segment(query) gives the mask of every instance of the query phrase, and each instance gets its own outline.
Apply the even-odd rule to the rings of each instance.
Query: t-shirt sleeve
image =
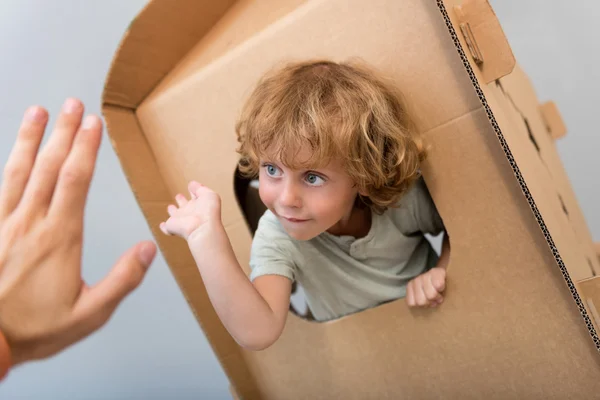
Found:
[[[398,203],[399,208],[393,211],[395,220],[398,227],[404,234],[409,235],[418,233],[429,234],[436,236],[444,230],[444,225],[442,219],[430,194],[425,184],[424,180],[420,178]]]
[[[287,235],[274,216],[268,210],[260,219],[252,242],[250,260],[250,269],[251,267],[250,280],[252,281],[260,276],[267,275],[278,275],[288,277],[292,282],[295,280],[294,245],[291,238]]]

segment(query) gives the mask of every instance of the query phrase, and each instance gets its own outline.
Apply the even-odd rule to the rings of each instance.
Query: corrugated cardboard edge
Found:
[[[156,239],[157,244],[167,263],[181,263],[187,266],[172,272],[180,288],[187,288],[181,291],[188,304],[202,304],[203,311],[200,315],[194,307],[190,309],[225,373],[230,377],[249,377],[247,379],[235,381],[245,393],[259,393],[240,348],[222,325],[205,292],[200,287],[204,284],[186,243],[173,237],[165,237],[158,228],[160,222],[165,218],[167,205],[172,202],[172,198],[162,178],[150,180],[149,176],[161,177],[161,172],[148,142],[140,126],[133,110],[107,105],[103,105],[103,111],[113,148],[117,155],[128,154],[128,157],[118,157],[128,183],[151,231]],[[145,168],[138,168],[141,164]],[[208,326],[214,328],[209,331]]]
[[[161,172],[137,118],[136,113],[137,108],[154,89],[206,32],[229,8],[236,0],[224,0],[218,3],[211,0],[171,0],[167,2],[149,1],[132,22],[124,34],[112,60],[105,82],[102,97],[102,113],[106,122],[108,135],[113,149],[117,155],[122,154],[125,147],[135,146],[138,150],[130,153],[145,159],[145,167],[142,171],[134,161],[119,157],[119,161],[136,200],[155,238],[162,234],[157,231],[160,209],[166,214],[166,207],[173,199],[165,185],[144,185],[138,175],[152,173],[161,177]],[[191,306],[189,307],[212,348],[214,353],[228,377],[248,377],[241,382],[238,378],[236,383],[244,393],[260,394],[252,375],[248,369],[242,352],[222,325],[217,325],[221,332],[217,337],[210,337],[205,324],[213,324],[216,317],[214,310],[198,316]],[[158,18],[163,19],[174,18],[180,11],[173,13],[172,9],[186,6],[195,11],[187,14],[184,42],[179,46],[168,46],[168,41],[173,39],[171,31],[154,31],[152,20]],[[151,55],[164,50],[168,54],[160,58],[161,64],[156,65],[141,57],[138,50],[140,46]],[[174,257],[182,257],[174,251],[166,251],[169,238],[156,241],[167,262]],[[184,271],[175,277],[181,287],[185,280]],[[180,246],[175,246],[190,259],[189,250]],[[181,290],[189,305],[196,300],[188,298],[189,293]],[[194,16],[201,13],[202,25]],[[152,49],[143,45],[144,40],[150,42]],[[212,5],[212,13],[203,12]],[[171,24],[180,28],[182,24]],[[158,47],[156,41],[164,45]],[[169,24],[160,24],[163,28]]]
[[[227,11],[236,0],[171,0],[167,2],[149,1],[130,24],[123,37],[112,61],[106,78],[102,97],[103,103],[133,109],[137,108],[143,101],[175,66],[197,43]],[[190,12],[182,13],[182,8],[186,8]],[[160,24],[153,23],[158,20],[162,20]]]
[[[459,20],[459,27],[464,36],[465,42],[474,61],[481,71],[485,83],[489,83],[511,73],[516,64],[514,55],[502,28],[488,0],[463,0],[462,4],[453,8]]]
[[[581,297],[575,284],[571,278],[548,229],[522,175],[509,147],[490,107],[476,75],[472,67],[472,62],[465,52],[455,29],[452,23],[443,0],[437,0],[437,4],[444,19],[449,32],[465,68],[471,80],[473,86],[485,110],[489,120],[493,128],[516,178],[523,192],[549,246],[581,315],[593,340],[597,350],[600,351],[600,339],[596,331],[594,324],[587,311],[586,306]]]
[[[509,149],[501,131],[489,106],[468,58],[464,51],[444,6],[443,0],[437,0],[438,6],[445,20],[449,32],[461,59],[489,119],[504,150],[506,156],[535,217],[556,260],[567,284],[592,337],[598,349],[600,344],[590,317],[580,296],[568,273],[540,214]],[[135,118],[135,110],[138,103],[130,99],[125,103],[116,103],[118,96],[112,105],[118,105],[121,110],[131,113],[131,118]],[[124,166],[125,171],[134,192],[139,202],[141,194],[139,185],[134,186],[130,178],[135,171],[128,167]],[[229,355],[221,356],[224,352],[215,351],[216,356],[220,359],[221,365],[225,365],[223,358],[231,359]],[[110,129],[112,138],[130,133],[126,131],[115,132],[114,127]],[[103,110],[109,108],[111,102],[105,96],[103,104]],[[163,194],[159,194],[156,200],[160,202],[164,199]],[[113,146],[116,151],[120,144],[113,141]],[[227,371],[228,375],[233,376],[232,371]],[[239,392],[250,393],[247,389]],[[211,344],[216,338],[211,338]],[[217,338],[217,341],[226,339]],[[149,7],[155,3],[150,3]]]

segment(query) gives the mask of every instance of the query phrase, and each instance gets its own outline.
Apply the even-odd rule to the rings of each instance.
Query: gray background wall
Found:
[[[89,338],[50,360],[28,364],[12,371],[10,378],[0,385],[0,398],[5,399],[222,399],[229,398],[227,383],[222,371],[167,268],[163,258],[159,255],[142,286],[124,302],[108,325]],[[144,4],[144,0],[114,0],[92,1],[70,0],[1,0],[0,5],[0,165],[5,165],[23,110],[32,103],[42,104],[49,109],[53,120],[66,96],[77,96],[85,102],[88,111],[99,113],[102,85],[113,54],[127,25]],[[600,160],[597,156],[600,140],[596,121],[600,76],[597,38],[600,34],[600,3],[593,0],[573,0],[566,2],[551,0],[491,0],[509,39],[516,57],[530,76],[542,101],[549,99],[556,101],[569,128],[569,135],[558,142],[559,151],[595,240],[600,240],[600,213],[596,207],[600,186],[595,178],[600,170]],[[91,283],[103,277],[118,256],[136,241],[150,237],[150,233],[125,180],[115,155],[105,136],[87,207],[84,264],[84,276]]]

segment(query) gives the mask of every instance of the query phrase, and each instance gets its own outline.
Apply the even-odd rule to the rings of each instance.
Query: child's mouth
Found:
[[[282,217],[285,219],[290,222],[297,223],[305,222],[309,220],[307,219],[302,219],[294,218]]]

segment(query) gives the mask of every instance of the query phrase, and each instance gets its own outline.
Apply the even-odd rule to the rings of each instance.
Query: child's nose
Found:
[[[298,189],[292,184],[287,184],[285,186],[280,194],[279,200],[281,205],[285,207],[300,207],[302,202],[301,201],[301,197]]]

